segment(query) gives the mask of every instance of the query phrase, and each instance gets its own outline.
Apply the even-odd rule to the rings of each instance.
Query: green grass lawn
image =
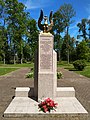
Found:
[[[83,71],[79,71],[74,68],[73,64],[67,64],[66,62],[62,62],[60,63],[62,64],[58,63],[58,67],[64,67],[64,68],[69,70],[72,71],[76,72],[77,73],[87,77],[90,78],[90,62],[85,63],[87,64],[87,65]]]
[[[3,75],[15,70],[22,67],[34,67],[34,63],[26,63],[24,64],[7,64],[3,65],[5,64],[0,64],[0,75]],[[65,61],[60,61],[62,62],[58,62],[57,65],[59,67],[64,67],[64,68],[69,70],[72,71],[76,72],[77,73],[85,76],[90,78],[90,62],[87,62],[87,65],[83,71],[79,71],[75,70],[72,64],[67,64],[67,62]]]
[[[8,73],[23,67],[34,67],[34,64],[32,63],[26,63],[22,64],[0,64],[0,76]]]
[[[90,78],[90,66],[86,66],[84,70],[82,71],[76,71],[76,73],[83,75],[89,78]]]
[[[0,68],[3,67],[20,67],[18,68],[25,67],[33,67],[34,65],[34,63],[26,63],[22,64],[0,64]]]
[[[0,76],[3,75],[4,75],[10,72],[17,70],[19,68],[0,68]]]

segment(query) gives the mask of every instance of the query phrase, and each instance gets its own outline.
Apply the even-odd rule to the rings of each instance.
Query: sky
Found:
[[[38,19],[40,14],[40,10],[43,9],[44,15],[50,16],[49,15],[49,14],[52,9],[53,13],[57,11],[60,7],[60,6],[64,4],[64,3],[71,4],[73,8],[76,12],[76,16],[71,19],[76,21],[72,24],[70,26],[69,32],[71,36],[76,38],[77,34],[78,34],[78,30],[77,23],[81,21],[82,18],[86,18],[90,19],[90,0],[17,0],[20,2],[24,3],[27,8],[26,10],[29,12],[30,12],[30,16],[36,20],[37,21]]]

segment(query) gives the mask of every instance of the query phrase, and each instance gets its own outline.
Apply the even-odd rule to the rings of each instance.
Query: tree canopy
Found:
[[[38,29],[36,20],[31,17],[30,13],[27,12],[26,9],[25,5],[17,0],[0,0],[0,61],[3,61],[4,65],[6,63],[21,63],[31,61],[35,60],[34,59],[34,53],[38,46],[38,37],[39,31]],[[52,31],[51,31],[54,36],[54,48],[57,53],[58,61],[63,60],[67,60],[69,64],[69,61],[73,61],[77,59],[85,59],[89,60],[90,50],[90,20],[85,18],[81,18],[83,19],[77,24],[78,32],[79,32],[77,36],[78,40],[71,36],[69,32],[70,25],[74,22],[74,18],[76,14],[76,13],[72,5],[70,4],[66,4],[61,5],[59,9],[53,14],[53,19],[54,25]],[[84,41],[79,43],[79,38],[80,40],[82,39]]]

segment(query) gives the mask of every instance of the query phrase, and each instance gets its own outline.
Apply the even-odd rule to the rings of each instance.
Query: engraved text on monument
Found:
[[[40,69],[48,69],[52,70],[52,41],[49,39],[42,39],[40,42]]]

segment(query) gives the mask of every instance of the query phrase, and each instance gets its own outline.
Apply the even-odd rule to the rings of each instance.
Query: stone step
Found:
[[[15,97],[28,97],[29,96],[30,88],[28,87],[17,87],[15,91]]]
[[[56,97],[75,97],[75,89],[72,87],[57,87],[56,92]]]

